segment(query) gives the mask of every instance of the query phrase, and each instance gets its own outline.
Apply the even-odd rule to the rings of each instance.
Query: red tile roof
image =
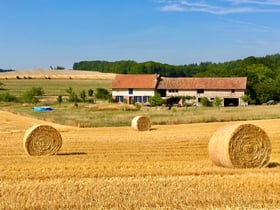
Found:
[[[246,88],[247,78],[245,77],[237,77],[215,78],[172,78],[162,77],[158,87],[158,89],[168,89],[189,90],[194,90],[198,89],[211,90],[226,90],[224,89],[231,90],[231,89],[238,90],[245,90]]]
[[[156,74],[118,74],[120,75],[116,75],[116,76],[112,83],[112,89],[126,89],[130,88],[139,89],[155,89],[157,85],[157,81],[158,75]]]

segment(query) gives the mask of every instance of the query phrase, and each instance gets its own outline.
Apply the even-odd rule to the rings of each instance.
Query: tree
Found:
[[[78,96],[77,95],[74,91],[70,93],[68,101],[71,102],[76,102],[74,103],[78,102]]]
[[[60,94],[57,98],[57,102],[58,102],[60,106],[63,100],[62,96]]]
[[[156,94],[149,99],[149,103],[153,106],[159,106],[165,103],[166,102],[162,99],[160,94],[158,93],[154,93]]]
[[[80,94],[80,97],[85,104],[86,98],[86,91],[84,90],[82,90]]]
[[[88,96],[92,97],[94,93],[94,90],[90,89],[88,91]]]
[[[68,101],[70,102],[74,102],[77,101],[78,98],[76,93],[74,92],[72,87],[69,87],[66,91],[69,95]]]
[[[18,101],[17,97],[13,95],[12,95],[8,92],[5,93],[1,95],[0,96],[0,101],[7,102],[14,102]]]
[[[212,106],[212,105],[211,101],[206,97],[202,97],[204,98],[201,98],[201,104],[204,106]]]
[[[39,87],[32,87],[31,89],[26,91],[23,95],[23,101],[27,103],[31,103],[35,104],[39,102],[38,96],[42,96],[44,93],[43,89]]]
[[[223,99],[219,97],[215,97],[213,103],[214,106],[216,107],[220,107],[223,101]]]
[[[96,91],[95,96],[97,99],[101,99],[104,100],[108,99],[110,95],[108,90],[103,88],[97,88]]]
[[[94,91],[91,89],[88,90],[89,101],[90,103],[94,103]]]
[[[58,66],[54,69],[57,70],[65,70],[65,67],[61,66]]]
[[[69,87],[66,91],[69,95],[73,92],[73,88],[71,87]]]

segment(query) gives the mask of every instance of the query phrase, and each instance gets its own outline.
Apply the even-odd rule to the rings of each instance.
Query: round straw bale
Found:
[[[35,125],[27,130],[25,133],[23,141],[24,143],[24,148],[27,153],[32,156],[50,155],[54,155],[58,152],[62,145],[62,138],[59,132],[54,128],[50,126],[46,125]]]
[[[236,124],[227,126],[221,128],[216,131],[211,138],[208,146],[210,159],[212,160],[215,165],[230,168],[260,168],[266,166],[269,162],[271,151],[271,144],[268,136],[264,130],[257,126],[250,124]]]
[[[146,131],[150,130],[151,126],[151,124],[149,118],[142,116],[137,116],[135,117],[134,117],[131,123],[132,128],[139,131]]]

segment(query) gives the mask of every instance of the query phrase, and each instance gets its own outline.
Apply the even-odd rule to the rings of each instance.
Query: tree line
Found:
[[[74,63],[73,68],[75,70],[85,70],[102,72],[107,73],[130,74],[152,74],[157,73],[162,76],[171,77],[247,77],[247,82],[246,97],[247,95],[251,104],[261,104],[271,100],[280,101],[280,54],[275,54],[273,55],[267,55],[263,57],[256,57],[252,56],[242,59],[220,63],[206,62],[201,62],[200,64],[176,65],[163,64],[158,62],[150,61],[140,63],[130,60],[118,61],[112,62],[96,60],[94,61],[83,61]]]

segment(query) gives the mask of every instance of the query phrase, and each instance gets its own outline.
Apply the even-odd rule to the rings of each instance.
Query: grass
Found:
[[[0,93],[7,91],[11,94],[17,96],[22,96],[25,91],[29,90],[33,87],[40,87],[44,90],[45,94],[45,96],[50,96],[67,95],[66,90],[70,87],[72,87],[74,91],[78,94],[83,90],[87,90],[91,89],[95,90],[97,88],[105,88],[109,90],[110,90],[112,80],[71,80],[49,79],[51,80],[45,79],[21,79],[19,80],[0,80],[4,85],[1,90]]]
[[[33,87],[40,87],[44,90],[45,94],[41,99],[41,103],[37,104],[38,106],[43,105],[50,105],[55,109],[50,112],[34,112],[32,109],[34,105],[28,104],[1,103],[1,109],[34,117],[45,120],[67,125],[81,125],[85,127],[124,126],[128,126],[135,115],[143,115],[149,117],[153,124],[182,124],[186,123],[217,122],[247,120],[270,119],[280,118],[280,106],[259,106],[237,107],[227,107],[215,108],[211,107],[185,108],[179,108],[175,107],[170,110],[163,107],[150,107],[152,108],[142,107],[139,111],[134,107],[126,107],[125,110],[123,105],[102,103],[100,100],[98,104],[80,103],[77,109],[71,103],[63,102],[60,107],[56,102],[56,97],[62,94],[65,101],[67,98],[66,90],[71,86],[78,95],[82,90],[86,90],[100,88],[104,88],[110,90],[111,80],[76,80],[40,79],[21,79],[19,80],[0,80],[5,86],[1,86],[6,90],[0,90],[0,94],[7,91],[13,95],[20,96],[27,90],[29,90]]]
[[[162,124],[160,125],[199,123],[218,122],[239,121],[268,119],[276,119],[280,118],[280,105],[266,106],[229,107],[211,108],[204,107],[194,108],[176,108],[173,111],[163,107],[142,107],[139,111],[133,105],[127,106],[120,104],[109,104],[101,102],[97,104],[79,103],[78,109],[71,103],[62,103],[61,107],[57,104],[50,105],[54,108],[54,111],[44,112],[34,112],[32,108],[35,105],[25,104],[1,103],[1,109],[12,112],[37,118],[43,120],[59,123],[59,124],[76,126],[80,125],[84,127],[110,127],[129,126],[132,120],[135,116],[142,115],[149,117],[152,124]],[[50,104],[40,104],[43,105],[48,105]]]

